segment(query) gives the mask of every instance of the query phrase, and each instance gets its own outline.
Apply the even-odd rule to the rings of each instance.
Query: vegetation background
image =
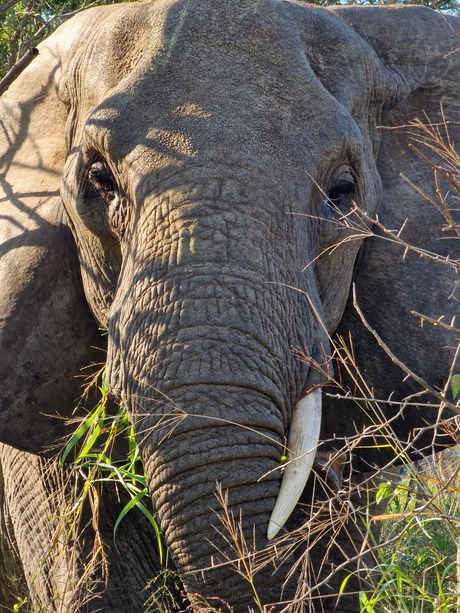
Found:
[[[7,72],[26,52],[29,48],[34,47],[45,38],[61,23],[77,12],[89,7],[114,3],[120,0],[8,0],[0,5],[0,80]],[[361,4],[389,4],[393,3],[406,4],[422,4],[431,8],[456,14],[460,14],[460,0],[332,0],[312,0],[311,3],[323,6],[352,3]]]

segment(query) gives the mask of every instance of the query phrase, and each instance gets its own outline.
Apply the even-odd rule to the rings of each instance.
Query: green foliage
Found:
[[[146,589],[155,588],[154,592],[147,600],[145,604],[145,613],[164,613],[174,611],[181,610],[180,595],[183,588],[177,573],[169,568],[164,568],[146,587]],[[166,566],[168,560],[166,558]]]
[[[13,606],[13,612],[15,613],[19,611],[23,606],[27,605],[28,601],[27,597],[21,598],[22,597],[17,597],[17,601]]]
[[[380,580],[372,596],[363,592],[360,596],[361,613],[372,613],[376,611],[401,611],[405,613],[445,613],[457,611],[458,603],[457,568],[457,544],[460,534],[460,484],[457,452],[445,452],[442,460],[438,458],[434,467],[427,469],[428,463],[424,462],[420,471],[413,469],[396,485],[389,482],[381,483],[376,494],[378,503],[385,499],[389,500],[380,536],[380,544],[378,548]]]
[[[121,406],[114,416],[107,411],[108,395],[107,389],[102,384],[101,391],[101,400],[79,425],[77,429],[63,450],[60,463],[63,467],[67,461],[84,477],[82,489],[77,502],[73,507],[78,514],[93,485],[115,482],[127,492],[130,499],[120,513],[114,525],[114,540],[116,543],[116,531],[126,514],[136,507],[144,515],[156,535],[160,562],[164,564],[165,558],[164,548],[158,525],[146,504],[148,493],[146,479],[134,430],[125,408]],[[127,443],[127,455],[119,460],[112,460],[113,450],[121,440]]]

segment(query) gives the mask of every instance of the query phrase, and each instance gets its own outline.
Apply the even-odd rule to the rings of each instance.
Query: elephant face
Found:
[[[166,0],[148,4],[112,6],[86,12],[67,23],[42,47],[35,69],[45,76],[46,103],[28,109],[40,170],[54,154],[55,169],[45,181],[50,195],[61,177],[60,198],[52,200],[54,214],[69,223],[77,249],[86,301],[98,323],[110,331],[106,375],[113,392],[125,403],[136,426],[154,505],[187,592],[224,599],[241,611],[253,606],[255,591],[266,605],[292,597],[294,580],[285,582],[289,560],[271,566],[260,553],[272,538],[285,523],[306,482],[319,433],[320,389],[332,376],[330,339],[344,313],[357,254],[382,203],[382,175],[378,162],[385,113],[405,107],[413,92],[438,85],[448,91],[455,59],[445,57],[453,38],[445,21],[425,10],[326,10],[285,2],[227,2]],[[239,553],[238,533],[234,540],[221,519],[223,501],[228,516],[241,523],[241,535],[249,544],[248,556],[261,568],[254,588],[230,562]],[[404,32],[408,21],[440,29],[431,47],[419,31],[409,49]],[[40,134],[40,119],[57,110],[66,120],[57,122],[52,137]],[[14,184],[14,174],[28,154],[20,144],[14,150],[7,180]],[[280,497],[280,463],[286,443],[293,460],[286,466]],[[73,317],[69,308],[63,316],[55,303],[52,310],[67,324]],[[391,26],[395,38],[390,41],[382,31]],[[24,96],[20,82],[12,96]],[[31,106],[40,91],[36,89],[28,99]],[[85,309],[81,296],[74,303]]]
[[[378,144],[375,126],[384,97],[375,82],[384,78],[376,57],[370,78],[363,74],[353,78],[353,66],[363,60],[361,42],[334,14],[322,13],[307,14],[296,6],[269,5],[255,13],[248,7],[215,7],[174,4],[163,9],[130,11],[139,39],[134,47],[126,38],[126,14],[101,13],[99,26],[91,33],[99,48],[97,65],[86,47],[77,50],[70,76],[63,86],[75,110],[67,125],[70,152],[64,171],[63,196],[84,261],[83,278],[90,305],[100,324],[112,326],[112,339],[126,326],[118,323],[125,304],[128,319],[133,320],[130,301],[153,302],[141,295],[169,270],[208,269],[212,261],[219,275],[236,278],[222,281],[222,285],[244,285],[237,275],[255,275],[247,281],[274,298],[281,293],[283,312],[287,294],[307,293],[312,304],[295,296],[288,299],[299,322],[289,342],[311,349],[314,342],[328,353],[325,335],[338,325],[347,297],[354,260],[363,236],[363,222],[358,233],[352,225],[360,223],[352,208],[357,205],[372,218],[380,200],[381,186],[372,151]],[[348,49],[344,59],[332,40],[325,51],[332,64],[312,67],[305,55],[330,28]],[[372,117],[352,113],[378,98]],[[339,63],[342,78],[339,89],[335,83]],[[339,241],[354,235],[343,248],[336,248]],[[151,284],[138,273],[141,268],[152,278]],[[149,320],[159,310],[148,308]],[[107,39],[102,47],[99,40],[107,32]],[[214,313],[207,323],[215,327]],[[330,81],[338,91],[328,91]],[[238,323],[243,314],[236,308]],[[227,318],[227,305],[220,315]],[[311,318],[312,306],[318,314]]]

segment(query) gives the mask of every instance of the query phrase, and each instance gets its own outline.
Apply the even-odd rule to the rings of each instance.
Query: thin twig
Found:
[[[455,405],[447,400],[444,395],[434,389],[425,381],[408,368],[405,364],[398,359],[374,329],[368,323],[358,305],[356,295],[356,288],[353,283],[353,304],[365,327],[373,336],[379,345],[396,365],[408,375],[426,391],[432,395],[445,406],[457,413],[460,414],[460,407]]]
[[[364,218],[368,220],[381,230],[384,235],[386,236],[374,235],[383,240],[389,240],[404,247],[404,256],[409,252],[415,253],[421,257],[450,267],[456,271],[460,270],[460,259],[451,259],[450,256],[442,256],[433,252],[411,245],[399,237],[399,232],[388,230],[376,217],[375,219],[367,215],[363,210],[359,210],[359,214]]]
[[[425,315],[421,314],[416,311],[410,311],[410,314],[420,318],[422,325],[425,321],[429,323],[436,327],[440,327],[454,333],[460,333],[460,329],[454,327],[455,317],[453,319],[450,325],[443,322],[439,319],[433,319]]]

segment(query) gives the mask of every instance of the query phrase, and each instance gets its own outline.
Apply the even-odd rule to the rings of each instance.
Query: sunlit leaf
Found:
[[[456,399],[460,392],[460,374],[456,374],[452,376],[451,381],[451,389],[453,398]]]

